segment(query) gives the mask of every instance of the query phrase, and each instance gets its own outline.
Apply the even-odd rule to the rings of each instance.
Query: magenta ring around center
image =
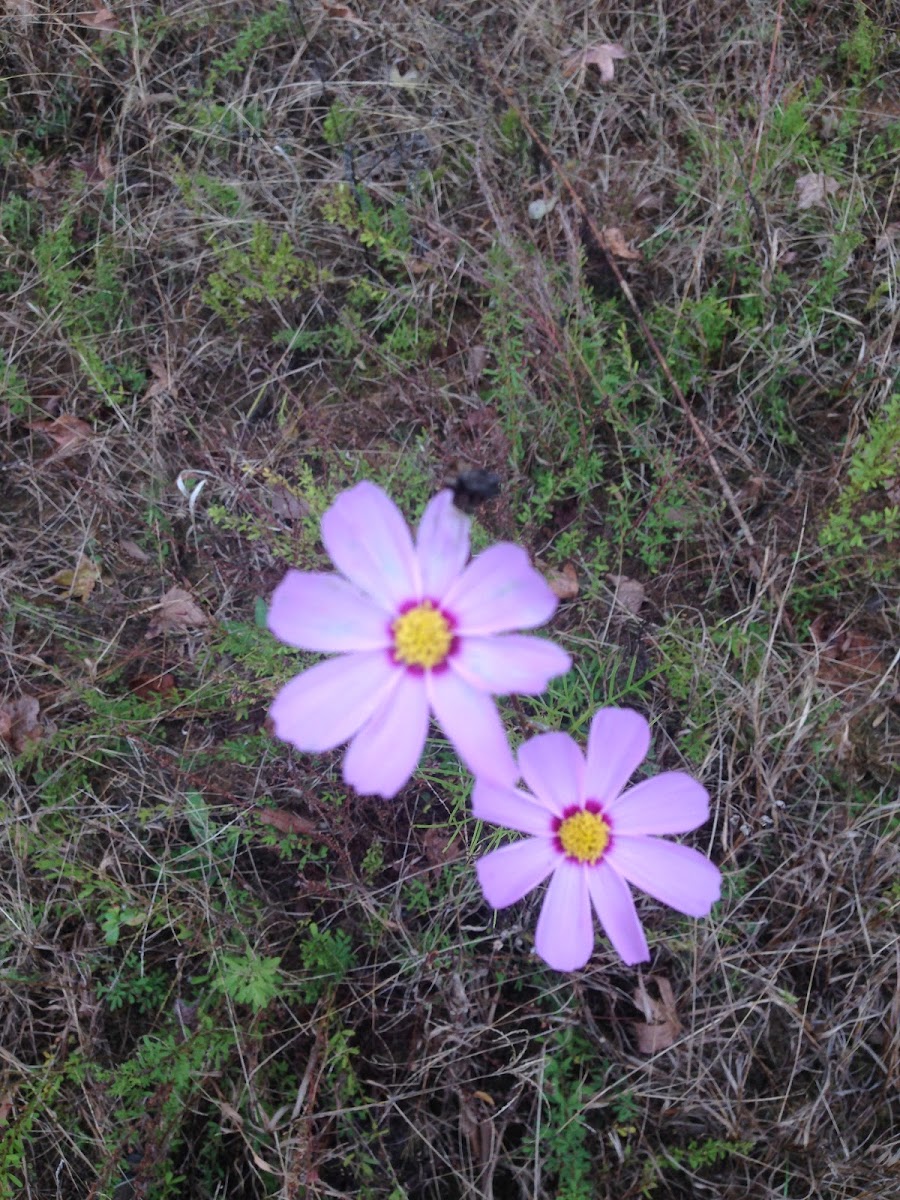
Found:
[[[438,601],[430,597],[403,601],[398,607],[397,615],[389,620],[387,628],[389,643],[387,651],[390,662],[393,666],[404,669],[413,676],[423,676],[427,670],[434,674],[440,674],[448,669],[449,660],[458,652],[460,641],[459,636],[454,634],[444,659],[434,667],[426,668],[420,665],[404,663],[398,660],[393,643],[394,635],[393,626],[399,617],[427,603],[445,620],[451,633],[457,628],[458,621],[440,605]]]
[[[588,799],[582,804],[573,804],[566,807],[561,816],[555,816],[551,822],[551,832],[553,836],[553,844],[556,851],[570,862],[578,862],[578,860],[568,854],[562,844],[559,832],[563,822],[584,810],[597,816],[607,825],[609,832],[607,843],[596,862],[588,865],[596,865],[607,855],[613,844],[612,822],[609,817],[605,814],[601,804],[593,799]]]

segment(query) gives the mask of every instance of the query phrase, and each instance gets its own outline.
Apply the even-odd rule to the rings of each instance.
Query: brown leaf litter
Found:
[[[148,627],[145,637],[149,639],[168,633],[182,633],[192,629],[203,627],[209,623],[209,618],[187,591],[176,586],[169,589],[163,596]]]
[[[632,994],[635,1005],[643,1012],[646,1021],[633,1023],[639,1052],[650,1055],[671,1047],[679,1037],[683,1028],[676,1011],[675,999],[671,983],[666,977],[653,975],[641,980]],[[646,986],[651,983],[655,984],[659,998],[652,997]]]
[[[52,731],[52,725],[46,721],[42,721],[39,701],[34,696],[24,695],[17,698],[0,701],[0,738],[8,744],[15,754],[20,754],[29,744],[41,741],[46,733]]]

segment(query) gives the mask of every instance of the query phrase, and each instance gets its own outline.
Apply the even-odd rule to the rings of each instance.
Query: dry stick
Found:
[[[706,433],[691,409],[680,387],[674,378],[668,363],[646,322],[634,297],[611,252],[607,250],[600,229],[563,168],[520,107],[509,89],[502,84],[480,51],[479,57],[485,72],[505,99],[568,193],[607,263],[634,315],[644,339],[658,363],[673,393],[677,399],[745,539],[762,577],[762,566],[756,541],[741,511],[733,491],[728,483],[713,451]]]

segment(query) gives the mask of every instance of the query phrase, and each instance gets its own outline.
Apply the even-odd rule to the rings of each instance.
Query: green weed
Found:
[[[252,226],[248,240],[242,243],[210,243],[217,261],[217,269],[210,274],[203,295],[204,302],[231,326],[244,319],[252,308],[298,300],[304,290],[315,285],[320,278],[320,273],[314,262],[297,254],[287,233],[282,233],[277,239],[269,226],[257,220]]]
[[[74,242],[75,215],[70,211],[56,226],[43,231],[34,243],[31,253],[39,278],[38,296],[48,316],[61,330],[92,386],[107,403],[122,403],[146,386],[146,372],[126,358],[114,362],[101,349],[113,334],[119,335],[129,327],[129,306],[121,274],[120,256],[114,238],[100,235],[86,250]]]
[[[890,499],[892,489],[896,490],[900,474],[900,392],[887,399],[881,411],[872,418],[867,433],[859,439],[852,452],[846,472],[846,480],[819,533],[819,542],[825,554],[830,577],[847,568],[853,562],[860,563],[871,578],[884,578],[893,571],[894,563],[889,559],[888,549],[900,536],[900,503]]]
[[[598,1155],[594,1144],[598,1136],[587,1122],[586,1109],[588,1098],[603,1088],[609,1072],[609,1064],[597,1059],[596,1047],[570,1024],[554,1031],[543,1066],[539,1133],[526,1139],[524,1149],[529,1158],[539,1153],[543,1171],[553,1179],[557,1200],[594,1200],[599,1182],[595,1165]]]
[[[695,1172],[720,1164],[733,1157],[743,1157],[750,1153],[754,1145],[753,1141],[710,1138],[702,1141],[693,1140],[685,1147],[665,1146],[663,1150],[666,1167],[659,1161],[645,1163],[640,1194],[644,1197],[653,1197],[661,1186],[666,1184],[667,1167],[670,1165],[686,1171]]]
[[[13,415],[19,418],[29,417],[34,408],[34,404],[29,393],[26,381],[14,363],[9,360],[2,347],[0,347],[0,392]]]
[[[292,21],[291,6],[285,3],[278,3],[272,10],[253,16],[236,37],[232,47],[213,61],[206,75],[204,90],[207,95],[231,76],[245,71],[250,63],[268,46],[269,42],[289,28]]]
[[[245,1005],[255,1012],[259,1012],[268,1007],[284,990],[279,969],[281,961],[281,956],[263,957],[248,949],[244,954],[223,954],[218,965],[218,974],[212,981],[213,987],[222,992],[237,1004]]]

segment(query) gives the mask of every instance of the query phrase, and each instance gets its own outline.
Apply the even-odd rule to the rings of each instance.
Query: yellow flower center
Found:
[[[447,657],[453,641],[453,633],[450,623],[443,613],[437,609],[431,601],[426,600],[401,614],[393,623],[391,629],[394,640],[394,653],[397,661],[406,666],[430,669],[440,665]]]
[[[579,861],[594,865],[600,859],[610,840],[610,827],[599,814],[586,810],[581,810],[563,819],[556,834],[566,855]]]

